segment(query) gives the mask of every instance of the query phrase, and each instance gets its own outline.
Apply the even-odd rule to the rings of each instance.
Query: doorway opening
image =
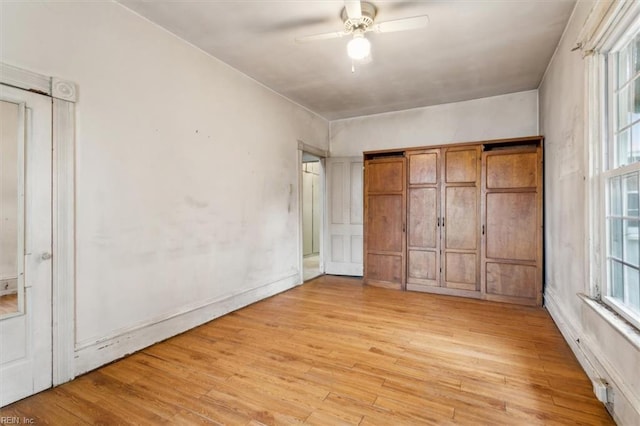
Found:
[[[322,180],[324,176],[322,158],[307,152],[302,152],[302,174],[301,178],[302,190],[302,195],[301,199],[302,205],[302,258],[303,282],[316,277],[323,273],[321,252],[322,248],[322,241],[321,241],[323,229],[322,224],[323,217],[322,186]]]

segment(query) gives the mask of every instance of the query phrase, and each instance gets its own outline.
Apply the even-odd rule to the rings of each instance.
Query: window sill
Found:
[[[639,330],[603,303],[597,300],[591,298],[585,294],[579,293],[578,295],[585,303],[588,306],[601,317],[637,349],[640,350],[640,330]]]

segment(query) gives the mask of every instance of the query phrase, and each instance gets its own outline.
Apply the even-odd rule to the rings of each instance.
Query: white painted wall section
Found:
[[[63,77],[78,83],[76,176],[77,194],[76,373],[82,372],[217,316],[298,284],[298,139],[321,150],[328,150],[328,122],[197,49],[118,4],[110,2],[0,2],[0,61],[44,74]]]
[[[365,151],[467,142],[538,135],[538,90],[533,90],[486,98],[401,111],[333,121],[331,123],[331,156],[359,156]]]
[[[595,1],[579,1],[540,88],[540,128],[545,137],[545,304],[583,367],[592,380],[603,379],[611,384],[613,392],[612,414],[619,425],[636,425],[640,423],[640,334],[598,304],[577,294],[590,292],[590,286],[586,274],[588,258],[585,252],[586,240],[587,203],[585,178],[587,173],[586,152],[588,144],[585,133],[585,64],[580,51],[571,51]]]

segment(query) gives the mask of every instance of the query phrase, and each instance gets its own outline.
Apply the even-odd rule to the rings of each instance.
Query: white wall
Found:
[[[76,306],[77,372],[81,372],[231,310],[299,283],[298,164],[298,140],[327,151],[329,123],[113,2],[4,2],[0,3],[0,60],[29,70],[74,81],[78,84],[76,173],[77,263]]]
[[[598,305],[580,298],[577,293],[589,293],[589,284],[585,274],[588,258],[585,253],[586,241],[586,212],[588,207],[585,195],[586,159],[587,142],[585,136],[585,65],[580,51],[570,52],[576,43],[578,35],[593,5],[594,1],[582,1],[578,4],[540,88],[540,128],[545,137],[545,253],[546,264],[545,285],[545,304],[581,363],[592,380],[602,377],[612,384],[614,392],[613,414],[620,425],[640,425],[640,337],[634,343],[615,329],[597,310]]]
[[[337,157],[360,156],[365,151],[467,142],[538,135],[538,92],[534,90],[474,100],[341,120],[331,121],[331,156]]]

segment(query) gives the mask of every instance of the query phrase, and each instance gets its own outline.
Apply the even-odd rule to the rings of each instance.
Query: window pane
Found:
[[[622,219],[610,219],[610,247],[611,251],[610,256],[619,259],[623,259],[623,230]]]
[[[626,295],[627,295],[625,304],[633,309],[638,312],[640,312],[640,288],[638,276],[637,274],[635,280],[630,280],[627,287],[626,291]]]
[[[620,183],[620,177],[615,177],[610,180],[610,216],[622,216],[622,201]]]
[[[633,53],[633,65],[632,69],[634,74],[638,73],[640,70],[640,37],[636,36],[636,37],[630,45],[631,48]]]
[[[631,121],[630,111],[629,94],[629,90],[630,86],[627,86],[619,91],[617,95],[617,110],[618,118],[617,129],[621,129],[629,125]]]
[[[627,129],[617,135],[616,143],[617,157],[617,161],[614,167],[618,167],[624,165],[629,164],[629,158],[631,153],[630,142],[630,129]]]
[[[625,305],[631,306],[630,302],[631,302],[630,298],[632,289],[637,289],[640,284],[639,273],[638,269],[634,268],[624,265],[624,280],[625,280],[623,292],[624,296],[621,300]]]
[[[623,300],[624,296],[623,275],[623,265],[619,262],[612,260],[611,263],[611,275],[610,296],[614,298],[619,300]]]
[[[627,174],[622,177],[622,188],[626,197],[623,200],[624,207],[623,211],[624,211],[623,215],[631,217],[638,217],[638,173],[637,172],[633,173]]]
[[[637,121],[640,117],[640,78],[636,78],[631,84],[632,90],[631,96],[632,116],[632,121]]]
[[[624,234],[623,259],[626,263],[638,266],[639,264],[638,237],[638,229],[639,221],[635,220],[623,220],[623,226]]]
[[[627,164],[630,164],[635,162],[640,161],[640,122],[635,124],[632,128],[632,133],[631,154],[628,159]]]
[[[629,79],[629,57],[628,53],[630,49],[627,47],[618,53],[617,59],[618,75],[618,81],[616,87],[619,88],[626,83]]]

